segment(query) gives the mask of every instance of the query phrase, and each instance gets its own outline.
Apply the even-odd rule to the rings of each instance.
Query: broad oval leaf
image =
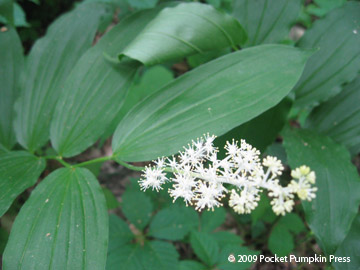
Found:
[[[1,84],[0,97],[0,144],[10,149],[12,148],[16,141],[13,125],[14,111],[14,102],[18,95],[18,82],[21,70],[22,70],[24,60],[23,51],[20,39],[15,29],[13,28],[8,28],[8,30],[0,33],[0,80]]]
[[[7,22],[8,21],[12,26],[14,21],[13,14],[13,1],[11,0],[0,0],[0,16],[3,16]]]
[[[219,248],[218,244],[211,234],[203,232],[201,232],[193,231],[190,236],[190,242],[191,246],[195,253],[206,265],[211,266],[218,262],[219,254]]]
[[[316,193],[316,198],[310,202],[306,201],[302,203],[306,214],[306,220],[317,239],[320,246],[327,255],[334,254],[337,248],[342,242],[349,231],[352,222],[358,211],[360,200],[360,179],[356,169],[351,162],[350,156],[346,148],[333,142],[329,137],[323,136],[310,131],[305,130],[291,131],[289,128],[284,135],[284,145],[287,153],[290,166],[293,169],[302,165],[308,165],[316,174],[316,185],[318,189]]]
[[[114,250],[121,248],[124,244],[129,243],[135,236],[131,231],[128,224],[123,220],[117,216],[113,214],[109,216],[109,237],[108,254],[109,254]]]
[[[109,11],[107,5],[96,3],[90,3],[85,5],[80,5],[74,10],[60,17],[52,24],[51,24],[44,37],[36,41],[27,58],[24,69],[24,75],[20,83],[21,89],[21,94],[15,105],[16,114],[15,123],[15,130],[17,139],[20,144],[31,151],[35,151],[49,140],[49,131],[50,123],[56,103],[62,90],[64,81],[77,61],[81,56],[92,44],[97,29],[102,19]]]
[[[292,103],[289,98],[285,98],[277,105],[266,111],[252,120],[245,123],[231,130],[225,134],[221,136],[215,140],[215,145],[219,147],[219,157],[225,157],[226,153],[224,146],[226,145],[226,141],[230,141],[234,139],[238,140],[243,139],[248,143],[257,148],[260,152],[264,152],[269,145],[274,142],[276,138],[286,123],[287,117],[292,105]]]
[[[218,208],[213,211],[204,211],[201,215],[200,221],[200,225],[201,231],[206,232],[211,232],[213,231],[224,223],[226,218],[226,212],[224,208]]]
[[[120,110],[116,115],[111,124],[107,130],[102,136],[103,140],[109,138],[114,132],[117,126],[120,121],[126,114],[133,107],[142,100],[165,85],[169,82],[174,79],[174,76],[170,70],[162,66],[155,66],[146,70],[142,76],[139,82],[133,84],[128,91],[124,100],[123,105]]]
[[[179,262],[179,270],[206,270],[207,268],[208,267],[204,265],[197,261],[189,260],[183,260]]]
[[[153,209],[153,205],[150,198],[144,193],[140,189],[136,190],[132,190],[128,189],[123,193],[122,198],[122,203],[121,205],[122,211],[126,218],[136,227],[141,230],[145,228],[148,224],[152,215]]]
[[[142,247],[140,244],[129,244],[121,245],[116,249],[115,249],[109,254],[106,267],[107,270],[166,270],[176,268],[178,264],[178,259],[179,255],[177,251],[174,246],[170,243],[161,241],[146,241]]]
[[[15,198],[28,188],[34,185],[38,179],[40,175],[45,168],[45,161],[42,159],[32,155],[30,153],[23,151],[14,151],[0,154],[0,191],[1,189],[0,198],[0,217],[6,212],[11,205]]]
[[[342,91],[342,92],[313,110],[307,120],[306,126],[319,132],[329,136],[338,142],[346,146],[350,151],[354,155],[360,152],[360,75],[354,81],[346,86]]]
[[[246,34],[242,27],[236,19],[225,13],[218,11],[211,6],[199,3],[182,3],[174,7],[164,8],[158,15],[123,51],[120,57],[127,56],[137,60],[146,65],[152,65],[187,56],[198,53],[229,47],[236,47],[236,45],[244,43],[246,39]]]
[[[105,268],[108,239],[108,217],[106,203],[102,190],[97,180],[89,170],[81,168],[61,168],[52,173],[41,182],[32,193],[29,199],[21,209],[12,228],[9,240],[3,256],[4,269],[22,269],[26,270],[39,269],[76,269],[97,270]]]
[[[296,107],[312,106],[316,105],[326,100],[340,92],[342,84],[350,82],[356,77],[360,70],[360,22],[359,18],[360,10],[360,2],[350,1],[342,7],[331,12],[324,18],[316,21],[312,29],[308,30],[297,45],[302,48],[319,48],[319,51],[312,56],[307,63],[303,74],[301,78],[294,89],[296,96]]]
[[[248,39],[245,45],[248,46],[271,43],[278,43],[289,37],[288,36],[291,28],[298,16],[301,6],[301,0],[278,0],[274,1],[272,0],[236,0],[233,12],[233,16],[238,19],[248,34]]]
[[[294,241],[293,237],[287,228],[283,225],[277,223],[272,229],[270,235],[268,239],[268,245],[269,249],[272,253],[277,255],[281,257],[286,256],[294,249]]]
[[[149,231],[149,235],[158,238],[168,240],[180,240],[184,238],[189,232],[197,227],[199,223],[198,216],[195,210],[191,208],[175,205],[171,206],[161,210],[155,215],[150,225]]]
[[[189,72],[170,83],[141,102],[128,113],[119,124],[114,135],[112,145],[114,153],[121,159],[128,161],[137,161],[150,160],[160,156],[165,156],[175,153],[184,145],[193,139],[207,132],[220,135],[245,122],[274,106],[288,94],[299,78],[310,52],[299,50],[285,45],[264,45],[229,54],[199,67]]]
[[[67,157],[73,156],[80,153],[93,144],[109,127],[113,126],[115,120],[119,118],[123,113],[121,110],[125,95],[128,89],[139,64],[134,62],[125,63],[112,62],[112,59],[116,57],[120,51],[126,47],[138,34],[158,13],[164,7],[161,6],[155,9],[139,12],[132,15],[123,20],[113,28],[92,48],[86,52],[76,65],[67,79],[64,84],[64,90],[57,105],[52,123],[50,132],[52,145],[57,150],[60,155]]]
[[[351,260],[349,261],[337,262],[333,262],[333,266],[338,270],[358,270],[360,263],[360,214],[358,214],[354,220],[351,227],[350,231],[341,245],[336,251],[335,256],[339,257],[348,258]]]

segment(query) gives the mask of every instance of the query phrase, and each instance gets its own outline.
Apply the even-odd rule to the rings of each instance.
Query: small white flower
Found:
[[[242,190],[239,195],[233,188],[230,196],[229,205],[229,206],[233,208],[235,212],[239,213],[240,214],[247,214],[249,213],[257,207],[258,203],[257,203],[260,199],[259,194],[258,196],[259,190],[255,189],[252,189],[252,191],[248,190]]]
[[[280,160],[279,161],[276,157],[268,156],[264,159],[263,160],[263,165],[268,168],[273,175],[281,175],[284,168]]]
[[[160,186],[165,183],[168,179],[167,179],[165,174],[161,168],[155,167],[146,167],[146,168],[143,175],[143,179],[139,181],[140,183],[141,190],[145,190],[149,188],[153,188],[151,189],[154,190],[158,191],[163,188]]]

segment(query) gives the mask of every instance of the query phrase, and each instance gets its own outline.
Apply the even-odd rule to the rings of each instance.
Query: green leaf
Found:
[[[104,194],[105,197],[108,210],[117,209],[115,208],[119,207],[119,203],[118,201],[112,192],[108,189],[103,187],[102,190]]]
[[[226,48],[224,49],[218,50],[201,53],[197,54],[187,57],[187,62],[191,68],[194,68],[199,66],[210,61],[219,57],[227,54],[231,52],[231,50],[230,48]]]
[[[6,245],[7,241],[8,241],[9,233],[1,227],[0,228],[0,255],[2,255]]]
[[[143,161],[173,154],[193,139],[208,132],[216,135],[220,135],[241,124],[253,118],[279,103],[281,99],[288,94],[300,76],[306,60],[310,53],[282,45],[264,45],[229,54],[201,66],[183,75],[153,94],[133,108],[122,120],[117,127],[112,143],[112,147],[115,154],[120,159],[128,161]]]
[[[168,240],[180,240],[184,238],[190,231],[196,229],[198,225],[198,216],[195,210],[191,208],[177,205],[173,205],[169,207],[161,210],[155,215],[150,225],[149,231],[148,235],[158,238]]]
[[[190,260],[181,260],[179,264],[179,270],[207,270],[207,267],[204,265],[196,261]]]
[[[80,153],[93,144],[113,123],[120,111],[123,103],[125,95],[135,74],[137,68],[139,64],[134,62],[124,63],[113,62],[111,59],[115,58],[159,12],[165,6],[163,5],[155,9],[139,12],[123,20],[113,28],[92,48],[81,58],[72,71],[65,83],[63,92],[56,108],[50,131],[52,144],[59,154],[66,157],[73,156]]]
[[[302,165],[307,165],[316,173],[316,185],[318,189],[316,193],[316,198],[309,202],[302,202],[306,216],[306,220],[317,239],[320,246],[326,255],[334,254],[337,248],[342,242],[350,229],[351,224],[358,211],[360,200],[360,180],[356,169],[351,162],[350,156],[347,150],[342,146],[337,144],[327,137],[305,130],[287,130],[284,135],[284,144],[288,157],[289,164],[292,169]]]
[[[234,245],[230,244],[221,249],[218,261],[217,269],[224,270],[242,270],[249,269],[253,263],[254,262],[237,262],[239,258],[237,255],[257,255],[260,253],[259,252],[251,250],[246,247],[243,247],[239,245]],[[235,256],[236,262],[230,262],[229,263],[228,258],[231,254]]]
[[[169,194],[168,189],[172,187],[172,183],[168,182],[161,186],[164,188],[158,191],[160,192],[154,192],[153,190],[149,189],[144,192],[151,199],[154,206],[154,209],[160,209],[173,205],[173,198],[169,196]],[[139,182],[140,178],[130,178],[131,184],[126,186],[126,190],[130,190],[139,191],[141,188],[139,184]]]
[[[349,262],[342,262],[332,263],[336,270],[359,270],[360,260],[360,215],[359,213],[352,223],[351,229],[343,242],[336,251],[335,256],[340,257],[345,257],[345,258],[349,257],[351,261]]]
[[[137,191],[130,190],[126,190],[122,196],[122,201],[121,208],[126,218],[135,226],[140,229],[144,229],[149,222],[152,215],[153,210],[153,206],[151,201],[149,197],[139,190]]]
[[[252,223],[251,226],[251,237],[252,239],[256,239],[260,237],[262,234],[267,232],[267,228],[265,226],[264,222],[260,221],[255,222],[257,223]]]
[[[258,203],[258,205],[251,213],[252,224],[254,225],[255,224],[260,220],[262,219],[264,215],[266,215],[268,209],[271,209],[270,200],[268,196],[264,194],[261,194],[260,200]]]
[[[330,11],[336,8],[340,7],[346,3],[346,0],[314,0],[314,3],[316,4],[309,4],[306,8],[307,12],[318,17],[322,17],[328,13]]]
[[[302,48],[320,48],[309,60],[306,65],[303,75],[295,87],[294,90],[296,94],[296,101],[295,105],[298,107],[310,106],[315,106],[322,102],[339,93],[343,84],[352,81],[356,77],[360,70],[360,23],[359,19],[360,7],[360,2],[349,1],[344,6],[329,13],[326,17],[315,22],[313,28],[307,31],[298,44]]]
[[[15,29],[9,27],[8,30],[4,32],[0,32],[0,79],[1,83],[0,100],[0,144],[10,149],[12,148],[16,141],[15,134],[13,127],[14,110],[13,109],[14,102],[18,95],[18,82],[23,65],[24,58],[23,51],[20,39]]]
[[[0,143],[0,154],[2,154],[10,152],[9,150],[2,145]]]
[[[110,251],[109,251],[106,263],[106,270],[146,270],[142,264],[141,257],[145,254],[147,254],[147,250],[144,249],[148,246],[142,247],[137,244],[122,244],[117,246],[119,247]]]
[[[268,246],[271,252],[281,257],[283,256],[287,256],[294,248],[294,241],[293,237],[287,229],[286,227],[280,224],[276,224],[273,228],[269,237],[268,242]]]
[[[129,228],[128,224],[120,218],[115,215],[110,215],[109,218],[109,239],[108,252],[108,256],[112,256],[111,254],[122,247],[125,244],[130,242],[134,237],[134,235]]]
[[[2,154],[0,154],[0,191],[1,189],[0,198],[0,217],[8,210],[14,200],[24,191],[28,188],[34,185],[37,181],[40,175],[45,168],[46,162],[42,159],[34,156],[27,152],[23,151],[15,151]]]
[[[297,214],[293,213],[289,213],[284,216],[278,221],[278,224],[283,226],[288,230],[293,233],[298,234],[306,230],[304,223],[300,217]]]
[[[215,143],[220,149],[219,155],[224,158],[226,154],[224,147],[227,141],[231,142],[233,138],[236,140],[245,139],[247,143],[252,145],[262,152],[264,152],[267,147],[268,146],[275,141],[276,138],[279,134],[287,120],[287,116],[290,110],[292,104],[287,97],[276,106],[270,109],[253,119],[233,129],[222,136],[216,139]]]
[[[108,238],[108,217],[105,200],[101,188],[96,179],[87,169],[77,168],[61,168],[52,173],[41,182],[32,193],[28,201],[24,204],[19,213],[12,228],[9,240],[3,256],[4,269],[24,269],[28,270],[43,269],[101,269],[105,268]]]
[[[144,9],[151,8],[155,7],[157,3],[160,0],[126,0],[127,3],[132,7],[138,9]]]
[[[342,92],[313,110],[307,120],[306,126],[319,132],[329,136],[337,142],[346,146],[350,151],[354,155],[360,152],[360,75],[354,81],[346,86],[342,91]]]
[[[106,269],[109,270],[166,270],[173,269],[177,270],[178,260],[179,255],[173,245],[169,243],[160,241],[152,241],[150,242],[146,242],[144,246],[140,246],[139,244],[121,245],[116,251],[114,250],[108,257]]]
[[[300,12],[301,4],[302,0],[279,0],[275,1],[263,0],[237,0],[234,7],[233,14],[240,22],[248,34],[248,40],[245,46],[251,46],[269,43],[278,43],[287,38],[290,31],[290,29],[295,22]]]
[[[236,45],[244,43],[246,39],[246,34],[239,22],[232,17],[215,9],[209,5],[198,3],[181,3],[176,6],[163,9],[158,15],[123,51],[119,56],[121,58],[125,56],[135,59],[146,65],[152,65],[157,64],[171,60],[175,60],[183,57],[198,53],[230,47],[236,47]]]
[[[93,4],[81,5],[73,11],[61,16],[53,23],[49,27],[45,36],[37,41],[32,48],[27,58],[24,69],[24,75],[20,82],[21,90],[21,95],[15,104],[15,108],[17,115],[15,119],[15,129],[18,142],[23,146],[33,152],[45,144],[49,138],[49,133],[50,121],[52,117],[55,106],[64,85],[64,81],[77,61],[81,56],[92,44],[98,26],[102,18],[108,12],[107,5]]]
[[[191,246],[198,258],[200,258],[203,262],[209,266],[213,266],[218,260],[219,256],[219,247],[216,241],[212,236],[213,235],[203,232],[199,232],[193,231],[190,236],[190,242]]]
[[[126,96],[123,105],[115,118],[112,122],[107,132],[103,136],[103,138],[107,138],[112,135],[116,128],[118,124],[125,115],[129,111],[138,103],[165,85],[172,80],[173,80],[174,76],[172,72],[166,68],[162,66],[154,66],[145,71],[145,72],[138,83],[131,86]]]
[[[274,142],[276,143],[271,144],[266,150],[265,155],[275,156],[281,161],[283,165],[287,165],[287,156],[284,148],[282,144],[283,143]]]
[[[233,233],[226,231],[216,231],[218,232],[213,232],[211,235],[217,242],[220,248],[222,249],[224,246],[229,245],[239,245],[243,243],[244,242],[241,237]]]
[[[30,26],[26,19],[26,16],[24,11],[20,5],[16,3],[14,3],[14,8],[13,6],[14,14],[14,26],[19,27],[28,27]]]
[[[213,211],[204,211],[201,215],[200,221],[201,227],[201,231],[206,232],[210,232],[214,230],[220,226],[225,222],[226,214],[226,212],[224,208],[217,208]]]
[[[4,17],[10,25],[13,25],[14,18],[13,17],[13,1],[11,0],[0,0],[0,16]]]

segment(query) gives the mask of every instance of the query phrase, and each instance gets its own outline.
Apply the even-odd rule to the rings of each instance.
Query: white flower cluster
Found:
[[[167,158],[160,158],[154,162],[156,166],[150,166],[145,168],[140,184],[142,191],[151,188],[159,191],[165,182],[170,181],[174,184],[169,192],[174,199],[183,198],[186,204],[194,204],[197,211],[206,208],[211,209],[222,206],[221,199],[229,192],[229,204],[238,214],[249,213],[257,207],[261,192],[265,189],[269,191],[268,195],[272,198],[271,204],[274,212],[278,215],[284,215],[292,210],[294,205],[294,194],[297,194],[300,199],[309,201],[315,198],[316,187],[311,186],[315,183],[315,173],[311,171],[309,167],[303,166],[292,171],[291,175],[294,179],[285,187],[281,186],[278,179],[284,168],[280,160],[275,157],[268,156],[261,161],[259,156],[260,152],[242,139],[239,146],[237,142],[227,143],[225,147],[227,154],[225,158],[219,160],[217,156],[218,150],[213,144],[215,136],[206,135],[189,144],[177,157]],[[166,177],[166,172],[170,172],[174,175],[170,180]]]

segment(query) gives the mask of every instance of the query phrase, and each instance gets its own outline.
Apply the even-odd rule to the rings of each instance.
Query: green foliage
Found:
[[[108,218],[105,199],[97,180],[87,169],[79,168],[75,169],[63,168],[53,172],[40,183],[32,193],[29,200],[25,203],[15,221],[3,258],[3,265],[5,269],[39,269],[39,264],[43,268],[51,269],[55,267],[61,269],[103,269],[105,265],[108,239]]]
[[[307,12],[310,14],[320,17],[322,17],[332,10],[336,8],[340,7],[346,3],[346,0],[313,0],[314,4],[311,4],[307,6]]]
[[[360,70],[360,58],[359,54],[360,50],[360,22],[357,17],[360,11],[360,2],[350,1],[341,8],[335,10],[329,13],[326,17],[315,22],[312,28],[308,30],[299,42],[298,46],[302,48],[318,48],[317,52],[311,56],[299,81],[295,87],[296,101],[295,105],[298,107],[315,106],[340,92],[342,84],[350,82],[356,77]],[[338,40],[341,35],[341,41]]]
[[[1,192],[0,197],[0,217],[8,210],[15,198],[28,188],[34,185],[42,172],[45,168],[45,163],[43,159],[34,156],[27,152],[23,151],[14,151],[11,152],[0,154],[0,188]]]
[[[288,157],[290,167],[294,168],[302,164],[307,164],[316,171],[317,179],[316,185],[318,189],[316,198],[310,202],[302,202],[307,222],[317,238],[322,249],[328,255],[333,254],[345,238],[350,229],[351,224],[358,211],[360,200],[360,179],[356,169],[351,162],[349,152],[342,146],[337,144],[327,137],[319,135],[311,131],[305,130],[292,131],[288,129],[285,133],[285,140],[284,144]]]
[[[196,261],[186,260],[184,260],[179,263],[179,270],[206,270],[207,268],[206,266]]]
[[[219,248],[218,244],[214,238],[211,235],[204,232],[192,232],[190,238],[190,240],[191,246],[195,253],[205,264],[209,266],[213,266],[218,260],[219,252]]]
[[[211,234],[211,236],[216,240],[218,244],[221,249],[226,246],[229,245],[239,245],[243,244],[244,241],[237,235],[233,233],[225,231],[218,231]]]
[[[295,22],[300,11],[301,4],[301,0],[279,0],[275,1],[261,0],[238,0],[233,2],[235,3],[233,14],[240,22],[248,34],[248,41],[246,42],[246,46],[252,46],[261,44],[278,43],[287,38],[291,27]]]
[[[62,87],[65,79],[68,75],[74,65],[81,56],[91,45],[95,35],[98,26],[102,18],[108,11],[106,6],[98,4],[80,5],[77,9],[62,16],[53,23],[49,28],[46,35],[35,43],[28,56],[24,69],[24,76],[20,82],[21,94],[15,105],[15,110],[17,115],[14,122],[17,140],[23,146],[31,152],[33,152],[45,144],[49,138],[49,133],[50,121],[52,117],[56,103],[62,91]],[[83,19],[78,20],[79,16]]]
[[[226,211],[222,208],[218,208],[213,211],[207,211],[202,213],[200,221],[201,231],[206,232],[211,232],[217,228],[222,224],[225,222],[226,216]]]
[[[13,25],[14,21],[13,10],[13,1],[11,0],[0,0],[0,16],[4,18],[3,20],[8,22],[11,25]]]
[[[149,197],[139,190],[127,190],[122,197],[122,201],[121,208],[126,218],[134,225],[139,229],[143,229],[149,223],[153,210],[153,206]]]
[[[196,229],[199,223],[198,216],[194,209],[182,206],[173,205],[158,212],[154,217],[151,223],[149,230],[149,235],[158,238],[166,240],[180,240],[184,238],[190,231]]]
[[[174,77],[171,71],[166,68],[162,66],[155,66],[146,70],[142,76],[141,76],[139,81],[134,83],[127,92],[123,105],[120,109],[115,118],[112,122],[110,126],[103,136],[105,139],[114,133],[116,127],[120,121],[126,114],[130,110],[147,97],[171,81]]]
[[[154,65],[174,59],[178,59],[192,54],[230,47],[236,47],[236,45],[244,43],[246,39],[246,34],[239,23],[232,17],[216,10],[210,6],[198,3],[183,3],[173,7],[163,9],[157,16],[122,52],[119,57],[127,56],[137,60],[146,65]]]
[[[119,205],[119,203],[116,198],[110,190],[106,188],[102,188],[102,190],[104,194],[105,197],[108,210],[116,209]]]
[[[287,116],[291,107],[292,103],[289,99],[285,98],[277,105],[249,121],[233,129],[217,139],[216,144],[220,147],[226,144],[226,141],[230,141],[234,138],[235,139],[243,139],[255,147],[262,152],[274,141],[282,129],[287,120]],[[220,155],[225,156],[224,148],[220,150]]]
[[[189,72],[170,83],[139,104],[125,116],[119,124],[113,138],[112,147],[115,154],[120,159],[128,161],[142,161],[173,154],[192,139],[207,132],[220,135],[237,126],[251,119],[275,105],[289,92],[299,78],[306,60],[312,52],[298,50],[287,46],[279,45],[265,45],[232,53],[203,65]],[[221,102],[217,101],[221,96]]]
[[[353,155],[354,155],[360,152],[360,102],[359,104],[360,96],[360,76],[357,76],[357,78],[343,89],[341,93],[313,110],[307,120],[306,125],[307,127],[329,136],[337,142],[346,146]]]
[[[290,213],[280,218],[278,222],[273,227],[268,240],[268,246],[271,252],[279,256],[287,256],[293,250],[295,246],[295,242],[293,234],[297,235],[305,230],[305,227],[303,222],[299,216],[293,213]]]
[[[359,175],[350,158],[360,152],[359,92],[360,1],[315,0],[310,3],[299,0],[208,0],[204,1],[112,0],[86,0],[74,4],[70,1],[20,1],[0,0],[0,45],[0,249],[3,269],[40,269],[200,270],[211,269],[228,270],[250,269],[255,260],[237,263],[228,261],[229,255],[244,255],[275,254],[282,256],[292,254],[308,256],[319,250],[312,250],[314,237],[324,254],[352,258],[350,263],[333,263],[334,269],[357,269],[359,265],[359,226],[360,182]],[[251,214],[240,215],[227,209],[229,202],[222,198],[223,207],[198,214],[192,205],[202,193],[191,188],[197,194],[187,208],[180,199],[173,203],[168,190],[174,188],[170,175],[172,168],[163,169],[170,179],[160,190],[140,190],[139,179],[133,179],[117,199],[109,189],[101,187],[96,178],[101,174],[101,183],[106,186],[100,170],[108,167],[105,161],[116,161],[128,169],[143,170],[149,160],[174,154],[183,146],[205,133],[218,135],[215,145],[222,149],[226,141],[245,139],[267,155],[274,155],[282,160],[285,170],[277,177],[283,187],[290,182],[290,169],[307,164],[316,174],[316,197],[311,201],[295,201],[294,211],[283,216],[275,216],[273,209],[274,199],[263,194]],[[301,22],[310,28],[298,43],[290,39],[289,31],[295,22]],[[93,154],[88,152],[76,158],[91,146],[105,156],[79,163]],[[191,175],[208,183],[217,182],[219,178]],[[31,49],[28,43],[40,35]],[[222,187],[228,188],[232,180],[222,176],[228,180]],[[113,134],[111,150],[108,140]],[[63,13],[58,19],[51,15]],[[129,164],[124,161],[146,163]],[[217,159],[225,154],[219,151]]]
[[[350,257],[351,259],[350,263],[346,264],[338,262],[334,262],[333,265],[336,269],[348,270],[353,269],[351,270],[358,268],[360,264],[360,248],[359,244],[360,240],[360,214],[358,214],[355,218],[353,222],[350,230],[348,234],[342,243],[336,251],[335,256],[342,257]]]
[[[273,228],[269,237],[268,244],[270,251],[275,254],[279,256],[285,256],[287,255],[293,250],[294,246],[294,242],[293,238],[291,234],[283,225],[277,224]]]
[[[19,37],[15,29],[11,28],[4,32],[0,32],[0,79],[1,83],[0,100],[0,144],[10,149],[12,148],[16,141],[13,125],[14,113],[13,107],[15,100],[18,96],[19,89],[18,88],[18,82],[23,65],[24,60],[23,51]]]

